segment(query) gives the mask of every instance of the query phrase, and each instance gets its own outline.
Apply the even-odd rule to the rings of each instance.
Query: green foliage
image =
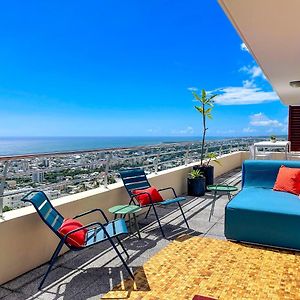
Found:
[[[4,206],[3,208],[3,212],[11,211],[13,209],[8,206]]]
[[[99,167],[94,169],[79,169],[73,170],[75,169],[69,169],[61,170],[57,172],[49,172],[45,174],[45,181],[52,183],[54,183],[58,182],[57,176],[58,177],[64,177],[69,176],[73,178],[77,175],[88,174],[90,174],[94,172],[103,172],[105,169],[104,165]]]
[[[198,169],[194,170],[193,170],[189,173],[189,177],[193,179],[204,177],[203,172]]]
[[[213,99],[217,96],[216,94],[210,95],[208,96],[205,90],[203,89],[202,88],[201,95],[202,96],[199,95],[195,92],[193,92],[194,99],[199,102],[201,103],[198,107],[196,104],[195,109],[201,114],[202,118],[202,136],[201,157],[201,165],[203,165],[204,155],[204,148],[205,144],[206,132],[208,128],[206,126],[206,120],[207,118],[212,119],[212,110],[214,106],[214,101]]]
[[[117,182],[116,181],[115,178],[111,175],[109,175],[108,178],[108,184],[112,184]]]
[[[221,164],[219,160],[217,158],[217,154],[213,152],[209,153],[208,153],[205,158],[207,159],[206,163],[207,167],[210,163],[212,161],[216,162],[217,164],[221,166]]]

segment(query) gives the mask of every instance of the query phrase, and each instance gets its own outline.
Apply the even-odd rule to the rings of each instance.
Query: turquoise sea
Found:
[[[169,137],[127,137],[121,137],[0,137],[0,156],[7,155],[27,154],[38,153],[60,152],[65,151],[90,150],[108,148],[129,147],[140,146],[155,145],[165,143],[182,142],[197,141],[201,141],[201,137]],[[207,140],[222,140],[236,138],[243,138],[241,137],[207,137]],[[281,136],[285,138],[287,136]]]
[[[0,155],[6,155],[25,154],[34,153],[57,152],[66,151],[87,150],[107,148],[128,147],[150,145],[152,145],[170,142],[200,141],[200,138],[196,137],[4,137],[0,138]]]

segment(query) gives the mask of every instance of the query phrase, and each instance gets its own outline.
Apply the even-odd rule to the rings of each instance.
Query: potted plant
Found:
[[[200,170],[195,170],[193,169],[189,174],[187,181],[188,189],[188,195],[191,196],[202,196],[205,194],[206,188],[205,178]]]
[[[211,185],[214,181],[214,167],[210,163],[211,161],[215,161],[218,163],[217,159],[217,155],[214,153],[209,153],[205,157],[205,149],[206,133],[208,129],[207,126],[207,118],[212,119],[212,114],[211,114],[214,104],[213,99],[218,95],[214,94],[208,96],[205,90],[203,89],[200,96],[193,90],[193,95],[196,101],[200,102],[200,106],[195,106],[195,109],[201,114],[202,120],[202,141],[201,148],[200,165],[194,167],[194,169],[198,169],[202,172],[206,179],[206,185]]]
[[[275,135],[271,135],[270,137],[270,141],[274,143],[278,140],[277,139]]]
[[[209,163],[214,162],[220,165],[221,165],[220,161],[217,158],[217,154],[213,152],[209,153],[205,156],[205,161],[204,161],[202,166],[196,166],[196,168],[203,172],[204,175],[206,179],[206,186],[215,184],[214,183],[214,167]]]

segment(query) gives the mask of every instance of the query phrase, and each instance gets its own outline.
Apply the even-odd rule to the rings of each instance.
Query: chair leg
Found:
[[[179,202],[177,202],[183,217],[188,229],[190,229],[189,225],[186,218],[182,208]]]
[[[228,195],[228,200],[231,201],[231,193],[229,191],[227,195]]]
[[[214,212],[214,209],[217,196],[217,192],[215,190],[214,192],[214,196],[212,206],[210,212],[209,221],[209,223]]]
[[[163,237],[166,238],[166,237],[162,228],[158,215],[156,210],[154,206],[155,205],[152,205],[156,218],[161,231]]]
[[[131,214],[130,213],[128,214],[129,220],[129,226],[130,234],[132,234],[132,227]]]
[[[123,244],[118,236],[116,236],[116,238],[119,244],[123,250],[127,257],[128,259],[129,257],[129,255]]]
[[[138,223],[137,218],[135,213],[133,213],[134,221],[135,221],[135,225],[139,240],[140,238],[141,240],[141,236]]]
[[[133,274],[123,258],[116,246],[111,238],[108,235],[108,238],[112,246],[122,262],[130,276],[131,276],[133,280],[135,279]]]
[[[38,288],[40,290],[41,290],[44,283],[54,264],[58,256],[60,251],[62,248],[64,244],[62,240],[61,240],[58,245],[53,254],[49,262],[49,266]]]
[[[145,219],[147,218],[151,209],[151,206],[150,206],[146,214]]]

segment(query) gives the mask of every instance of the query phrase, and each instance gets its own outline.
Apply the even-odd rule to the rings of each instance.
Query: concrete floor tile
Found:
[[[53,285],[54,286],[59,286],[63,280],[64,277],[72,272],[72,270],[61,267],[58,267],[50,272],[47,278],[43,287],[43,291],[47,291],[52,290]],[[40,278],[36,279],[20,288],[19,291],[23,294],[30,296],[34,295],[36,293],[42,293],[38,291],[38,287],[41,281],[42,277],[38,277]]]
[[[13,293],[11,291],[0,287],[0,299],[1,299],[6,296],[10,294],[11,293]]]
[[[28,296],[25,295],[20,293],[14,292],[11,293],[3,298],[0,299],[2,300],[29,300]]]
[[[224,236],[224,224],[221,223],[217,223],[206,233],[210,235],[220,236]]]

